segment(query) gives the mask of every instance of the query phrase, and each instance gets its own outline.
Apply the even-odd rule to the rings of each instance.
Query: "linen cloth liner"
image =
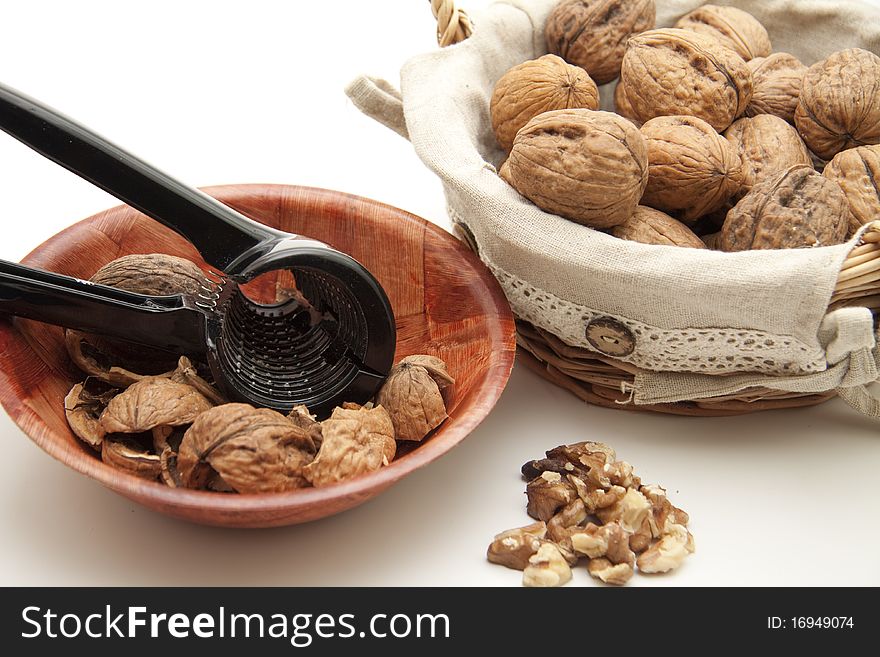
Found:
[[[556,0],[507,0],[471,17],[475,33],[462,43],[409,59],[402,69],[400,93],[387,81],[361,76],[345,89],[357,108],[409,139],[422,161],[442,179],[451,219],[472,234],[482,259],[499,280],[516,315],[560,337],[566,343],[594,351],[584,333],[590,319],[609,316],[625,325],[636,337],[635,351],[622,359],[642,369],[630,389],[635,404],[702,399],[757,386],[808,393],[837,389],[841,396],[863,413],[880,416],[880,404],[864,387],[878,378],[880,354],[870,311],[854,308],[826,312],[841,265],[860,235],[843,245],[810,249],[721,253],[624,241],[539,210],[495,174],[505,155],[494,140],[488,106],[495,81],[512,66],[546,53],[542,27]],[[730,3],[755,15],[768,28],[775,51],[791,52],[808,65],[837,50],[853,46],[880,52],[880,22],[877,9],[859,1],[738,0]],[[670,26],[682,15],[704,3],[697,0],[657,0],[657,27]],[[613,82],[600,88],[603,109],[612,109]]]

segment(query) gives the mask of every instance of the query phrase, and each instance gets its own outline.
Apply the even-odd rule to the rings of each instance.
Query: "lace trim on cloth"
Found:
[[[599,353],[586,339],[586,326],[592,319],[610,317],[627,327],[635,338],[635,349],[629,356],[615,358],[646,370],[711,374],[727,374],[737,372],[759,372],[791,375],[824,371],[827,366],[823,352],[789,336],[780,336],[753,330],[715,328],[674,330],[662,329],[567,301],[534,286],[488,261],[480,255],[498,280],[516,316],[556,335],[568,344]]]

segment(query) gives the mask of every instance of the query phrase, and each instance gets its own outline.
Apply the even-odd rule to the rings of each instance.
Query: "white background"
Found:
[[[224,530],[187,524],[145,510],[52,460],[0,413],[0,585],[518,585],[520,574],[484,561],[484,549],[495,532],[528,522],[519,465],[557,444],[587,439],[608,441],[647,481],[666,485],[674,502],[690,512],[698,551],[679,572],[665,576],[635,576],[631,585],[879,585],[880,425],[858,416],[838,400],[816,408],[723,419],[679,418],[594,408],[518,367],[495,411],[460,447],[362,507],[316,523],[272,530]],[[149,3],[89,2],[21,2],[4,5],[0,79],[56,107],[193,185],[264,181],[324,186],[376,198],[448,227],[440,182],[421,164],[406,141],[358,113],[341,91],[350,78],[364,71],[396,82],[400,65],[410,56],[437,47],[427,0],[385,2],[154,2]],[[0,257],[14,261],[68,224],[117,203],[114,199],[0,133]],[[572,586],[596,586],[582,567],[578,567]],[[487,3],[467,0],[465,8]]]

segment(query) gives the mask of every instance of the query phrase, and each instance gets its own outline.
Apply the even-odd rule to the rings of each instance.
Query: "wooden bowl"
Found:
[[[96,453],[72,434],[64,418],[63,399],[72,386],[85,377],[68,360],[60,328],[22,319],[0,318],[0,401],[14,421],[47,453],[118,493],[162,513],[199,523],[239,527],[265,527],[300,523],[331,515],[363,503],[406,475],[436,459],[464,439],[491,410],[507,382],[515,355],[515,329],[510,309],[497,282],[477,257],[450,234],[418,217],[379,202],[333,191],[283,185],[237,185],[208,188],[207,192],[245,214],[272,227],[320,239],[360,260],[378,279],[390,297],[398,328],[396,360],[412,353],[432,353],[444,359],[456,382],[448,420],[423,443],[402,446],[394,462],[376,472],[334,485],[282,493],[241,495],[177,489],[138,478],[104,464]],[[46,241],[23,260],[26,265],[87,279],[104,263],[126,254],[160,252],[182,256],[204,265],[196,250],[180,236],[129,207],[119,206],[81,221]]]

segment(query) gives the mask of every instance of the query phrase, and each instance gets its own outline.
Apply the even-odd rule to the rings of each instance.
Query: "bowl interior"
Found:
[[[514,326],[510,310],[497,283],[477,257],[448,233],[413,215],[375,201],[333,191],[280,185],[238,185],[208,188],[207,192],[247,215],[270,226],[322,240],[362,262],[382,284],[392,304],[398,329],[396,360],[414,353],[429,353],[443,358],[456,381],[448,420],[423,443],[401,444],[395,462],[377,472],[328,487],[262,495],[230,495],[170,488],[129,475],[101,463],[100,456],[73,435],[64,418],[63,399],[72,386],[84,378],[67,357],[60,328],[26,320],[0,318],[0,400],[15,422],[41,447],[55,457],[114,490],[159,511],[197,522],[234,526],[269,526],[303,522],[335,513],[365,501],[401,477],[433,460],[462,440],[491,409],[507,381],[515,352]],[[22,261],[26,265],[87,279],[103,264],[128,253],[162,252],[187,258],[207,267],[191,244],[175,233],[127,206],[119,206],[77,223],[42,244]]]

